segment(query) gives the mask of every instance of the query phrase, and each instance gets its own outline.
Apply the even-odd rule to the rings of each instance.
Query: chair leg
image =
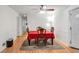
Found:
[[[53,37],[51,40],[53,46]]]
[[[47,43],[47,40],[45,38],[44,41],[45,47]]]
[[[30,47],[30,40],[28,40],[29,45]]]

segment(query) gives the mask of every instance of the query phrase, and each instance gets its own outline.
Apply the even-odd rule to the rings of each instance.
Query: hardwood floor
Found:
[[[17,37],[15,41],[13,46],[11,48],[7,48],[2,52],[5,53],[72,53],[74,50],[70,48],[65,46],[63,43],[59,43],[56,41],[59,45],[60,45],[65,49],[57,50],[59,49],[55,50],[30,50],[26,51],[24,50],[20,50],[20,48],[25,40],[26,40],[27,34],[26,32],[24,35]]]

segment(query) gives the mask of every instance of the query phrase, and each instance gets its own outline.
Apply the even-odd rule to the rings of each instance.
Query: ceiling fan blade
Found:
[[[45,8],[44,10],[44,5],[40,5],[40,10],[50,11],[54,11],[54,9],[47,9]]]
[[[54,9],[46,9],[46,11],[54,11]]]

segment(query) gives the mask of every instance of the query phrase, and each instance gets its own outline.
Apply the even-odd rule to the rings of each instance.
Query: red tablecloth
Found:
[[[37,39],[38,35],[38,32],[36,31],[30,31],[28,34],[28,38],[26,38],[30,40],[33,39]],[[46,39],[52,38],[53,40],[55,37],[54,33],[52,32],[46,31],[46,37],[45,35]]]

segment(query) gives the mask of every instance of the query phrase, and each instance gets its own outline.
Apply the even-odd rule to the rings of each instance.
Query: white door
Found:
[[[69,18],[70,17],[71,26],[70,31],[71,29],[71,37],[70,46],[74,47],[75,48],[79,48],[79,9],[73,9],[75,10],[71,10],[69,16],[70,14]]]

